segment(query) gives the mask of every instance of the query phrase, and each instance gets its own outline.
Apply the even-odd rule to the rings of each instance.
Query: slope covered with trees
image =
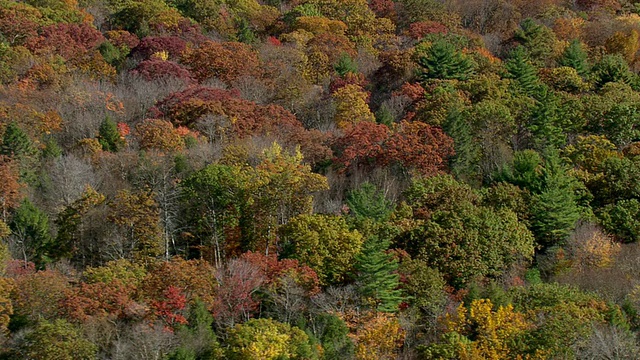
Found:
[[[561,359],[640,358],[640,244],[640,3],[629,0],[62,0],[0,0],[0,359]]]

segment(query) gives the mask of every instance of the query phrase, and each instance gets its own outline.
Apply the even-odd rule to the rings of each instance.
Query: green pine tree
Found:
[[[538,93],[542,85],[538,78],[536,69],[529,60],[526,50],[521,45],[511,52],[505,66],[508,72],[507,77],[515,80],[519,88],[527,95],[532,96]]]
[[[0,148],[0,154],[10,156],[17,158],[34,156],[37,154],[37,150],[26,133],[14,122],[10,122],[6,129],[2,141],[2,145]]]
[[[630,70],[628,64],[621,54],[611,54],[609,55],[605,55],[599,62],[595,64],[592,70],[596,85],[599,88],[610,82],[619,82],[627,84],[632,84],[634,80],[634,75]]]
[[[365,182],[359,188],[352,191],[347,195],[346,202],[351,213],[359,220],[367,218],[377,221],[383,221],[387,219],[393,210],[392,203],[385,198],[384,194],[377,189],[375,185]]]
[[[526,126],[532,135],[532,145],[534,149],[542,150],[548,147],[561,148],[566,142],[566,135],[563,130],[563,123],[564,117],[561,112],[559,101],[555,95],[551,92],[544,89],[540,92],[537,103]]]
[[[119,151],[122,147],[123,143],[117,128],[117,124],[112,120],[108,117],[106,117],[100,126],[99,131],[99,135],[98,139],[104,151],[115,152]]]
[[[51,241],[48,216],[31,202],[26,198],[16,210],[10,226],[11,230],[16,242],[20,245],[23,257],[25,261],[32,261],[36,264],[38,268],[42,268],[47,261],[47,251]]]
[[[574,39],[565,50],[562,55],[558,61],[559,65],[573,68],[582,76],[586,75],[588,68],[587,58],[588,58],[586,51],[583,48],[582,43],[578,39]]]
[[[388,240],[384,240],[376,236],[371,236],[364,244],[361,252],[356,259],[356,269],[358,273],[357,280],[359,284],[359,291],[362,296],[368,299],[372,299],[376,303],[378,311],[387,312],[394,312],[398,311],[398,306],[403,300],[403,293],[399,288],[399,275],[395,272],[398,268],[398,261],[390,254],[386,253],[390,244]]]
[[[340,57],[334,68],[340,77],[344,77],[347,73],[351,73],[356,74],[358,71],[358,67],[356,62],[347,54],[343,53]]]
[[[468,80],[474,71],[475,65],[473,61],[456,49],[454,45],[444,40],[436,40],[429,48],[424,56],[421,56],[417,61],[419,66],[421,67],[419,76],[422,81],[432,79],[447,79]]]
[[[474,138],[472,128],[468,118],[460,111],[452,111],[447,118],[445,123],[443,124],[443,128],[447,134],[454,139],[455,154],[451,161],[450,167],[452,172],[457,178],[462,179],[469,183],[478,182],[478,177],[480,173],[479,163],[481,155],[481,151],[480,144]]]
[[[540,172],[540,182],[542,186],[538,192],[533,194],[531,206],[531,229],[540,244],[544,246],[562,245],[563,242],[574,228],[577,221],[580,217],[580,213],[575,192],[577,186],[576,179],[568,175],[556,150],[548,149],[545,155],[545,163]]]
[[[0,148],[0,155],[4,155],[9,156],[17,160],[19,164],[20,178],[25,182],[31,184],[35,183],[37,179],[35,170],[38,164],[38,150],[33,144],[29,137],[15,122],[11,122],[7,127],[4,134]]]

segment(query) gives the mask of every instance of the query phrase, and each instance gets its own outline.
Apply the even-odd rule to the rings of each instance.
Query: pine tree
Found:
[[[14,157],[19,159],[19,158],[27,156],[33,156],[38,153],[31,141],[24,131],[14,122],[11,122],[6,129],[2,141],[2,145],[0,148],[0,154]]]
[[[565,240],[573,229],[580,216],[580,212],[576,200],[575,190],[577,185],[575,179],[567,174],[556,150],[548,150],[545,159],[545,166],[541,170],[540,179],[541,187],[539,192],[533,195],[531,209],[531,229],[540,244],[544,246],[550,246],[560,244]]]
[[[116,123],[108,117],[106,117],[100,126],[99,131],[99,137],[98,139],[104,151],[115,152],[119,151],[123,144],[123,142],[118,131]]]
[[[561,123],[563,119],[559,106],[557,97],[551,92],[545,89],[540,92],[536,107],[534,109],[531,117],[526,126],[533,136],[532,142],[533,147],[539,150],[549,147],[559,148],[566,143],[566,137]]]
[[[573,68],[577,71],[579,75],[583,76],[588,72],[587,54],[583,48],[581,43],[578,39],[574,39],[565,50],[561,57],[558,61],[559,65]]]
[[[348,73],[356,74],[358,71],[357,63],[353,61],[349,55],[345,53],[343,53],[338,60],[338,61],[334,67],[335,71],[337,72],[340,77],[344,77]]]
[[[351,213],[358,219],[368,218],[377,221],[383,221],[388,218],[392,211],[392,203],[385,198],[383,193],[379,191],[373,184],[367,182],[362,184],[359,188],[350,192],[347,197],[346,202]]]
[[[0,155],[10,156],[19,163],[20,177],[23,181],[31,184],[32,183],[36,182],[35,170],[38,164],[38,150],[33,144],[31,140],[28,136],[15,122],[11,122],[7,127],[4,134],[0,148]]]
[[[443,40],[437,40],[430,46],[425,55],[419,58],[417,62],[422,69],[420,75],[421,80],[436,79],[448,79],[467,80],[474,72],[474,62],[468,58],[456,49],[454,45]]]
[[[605,55],[598,63],[593,66],[592,72],[596,82],[596,84],[599,88],[610,82],[619,82],[631,85],[634,79],[634,74],[630,71],[629,66],[625,59],[619,54]]]
[[[403,294],[399,288],[399,275],[394,272],[398,269],[398,261],[391,254],[385,253],[389,246],[389,241],[381,239],[377,236],[371,236],[364,244],[361,252],[357,258],[356,269],[358,272],[359,293],[364,297],[375,301],[378,310],[384,312],[394,312],[398,311],[398,306],[403,300]]]
[[[481,149],[479,143],[473,138],[473,131],[467,117],[460,111],[452,111],[447,118],[443,126],[446,133],[454,139],[455,153],[451,161],[450,167],[453,174],[458,178],[463,179],[469,183],[473,183],[479,174],[479,162],[481,155]]]
[[[22,252],[23,260],[35,262],[38,267],[42,268],[47,259],[46,255],[51,238],[49,232],[49,220],[46,214],[35,206],[27,199],[25,199],[15,213],[10,226],[14,238]]]
[[[530,62],[525,49],[521,45],[511,52],[505,66],[508,72],[507,77],[515,80],[519,87],[527,95],[532,96],[537,93],[542,85],[539,80],[536,69]]]

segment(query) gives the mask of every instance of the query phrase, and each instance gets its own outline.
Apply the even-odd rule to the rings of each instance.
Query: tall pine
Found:
[[[520,46],[511,52],[505,66],[508,72],[507,77],[515,80],[517,85],[526,95],[533,96],[537,94],[542,86],[537,75],[536,69],[529,60],[528,55],[524,47]]]
[[[588,70],[587,53],[583,48],[582,43],[578,39],[574,39],[565,50],[562,55],[558,61],[559,65],[574,68],[580,76],[585,76]]]
[[[421,80],[438,79],[449,80],[447,79],[467,80],[473,74],[475,65],[469,58],[456,49],[454,45],[443,40],[437,40],[429,47],[425,54],[418,59],[418,64],[421,68],[420,76]]]
[[[399,289],[399,275],[395,272],[398,268],[398,262],[396,258],[386,252],[389,248],[390,242],[375,235],[370,237],[364,244],[361,253],[356,257],[357,262],[355,267],[357,271],[358,290],[363,297],[375,302],[377,310],[383,312],[394,312],[398,311],[398,306],[403,300],[402,290]]]

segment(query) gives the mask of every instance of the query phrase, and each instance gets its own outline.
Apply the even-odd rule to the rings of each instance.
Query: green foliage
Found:
[[[325,313],[320,313],[311,319],[310,329],[312,330],[316,338],[320,340],[323,350],[322,360],[339,360],[352,358],[354,353],[355,348],[353,342],[349,337],[349,329],[343,320],[336,315]]]
[[[583,47],[582,43],[577,39],[573,39],[570,43],[561,56],[558,60],[558,65],[569,67],[575,69],[579,75],[583,76],[586,75],[589,68],[588,61],[587,63],[588,56],[586,52]]]
[[[347,273],[351,272],[355,257],[360,252],[363,242],[363,236],[356,230],[350,230],[344,218],[339,216],[314,214],[315,215],[300,215],[292,219],[281,228],[281,236],[283,240],[283,247],[282,256],[294,258],[316,270],[322,284],[333,283],[338,283],[345,280]]]
[[[631,84],[633,80],[633,74],[630,70],[628,64],[621,54],[610,54],[605,56],[593,66],[592,73],[596,86],[599,88],[610,82],[619,82],[627,84]]]
[[[391,127],[395,120],[391,112],[388,107],[384,104],[375,112],[375,114],[376,122],[379,124],[383,124],[389,127]]]
[[[446,80],[450,79],[467,80],[474,72],[475,65],[472,60],[456,49],[454,45],[444,40],[437,40],[430,45],[426,51],[418,57],[417,62],[420,67],[419,74],[420,80],[425,81],[431,79],[441,79]]]
[[[16,122],[10,122],[6,128],[2,140],[2,144],[0,148],[0,154],[3,155],[10,156],[18,158],[22,156],[32,156],[36,154],[36,150],[27,134],[20,128]]]
[[[214,318],[201,301],[197,301],[189,310],[188,324],[178,328],[177,335],[180,344],[176,350],[168,356],[168,360],[211,360],[223,358],[223,351],[218,342],[212,327]]]
[[[520,25],[520,28],[515,31],[514,35],[514,39],[520,43],[521,43],[532,61],[537,65],[543,65],[547,63],[553,53],[553,49],[556,41],[555,35],[553,31],[544,25],[536,23],[536,21],[530,18],[526,18]]]
[[[637,242],[640,238],[640,202],[637,198],[620,200],[614,204],[607,205],[597,213],[603,227],[610,233],[614,234],[619,241],[626,242]]]
[[[418,259],[404,259],[400,265],[399,272],[407,279],[403,282],[402,286],[406,293],[410,303],[420,309],[423,314],[432,318],[437,317],[443,310],[447,300],[445,290],[446,282],[441,274],[438,270],[429,267],[425,261]]]
[[[104,151],[115,152],[119,151],[124,145],[117,128],[117,124],[112,120],[108,117],[106,117],[101,124],[99,128],[99,134],[98,139]]]
[[[505,63],[505,67],[508,73],[506,77],[514,80],[518,88],[527,95],[532,96],[537,94],[540,90],[542,85],[539,80],[536,68],[531,63],[524,47],[519,46],[510,53],[508,58]]]
[[[21,353],[25,358],[37,360],[90,360],[96,358],[97,346],[82,337],[82,330],[62,319],[58,319],[51,322],[42,319],[33,331],[27,334],[25,337],[24,347],[21,349]]]
[[[364,243],[361,252],[356,258],[356,280],[360,294],[366,299],[374,302],[378,311],[385,312],[394,312],[398,311],[398,305],[403,301],[402,290],[399,289],[399,275],[395,272],[398,268],[398,261],[392,254],[386,253],[391,242],[377,236],[371,236]]]
[[[480,277],[493,277],[498,276],[511,265],[523,260],[532,259],[535,240],[524,224],[520,223],[516,214],[507,209],[494,209],[481,205],[479,196],[466,186],[458,183],[449,176],[436,176],[431,178],[414,180],[406,195],[410,204],[414,209],[414,213],[428,214],[425,223],[412,230],[408,236],[410,240],[406,250],[422,259],[430,266],[439,269],[452,285],[460,287]]]
[[[43,211],[39,209],[29,200],[25,199],[16,210],[11,222],[10,227],[13,235],[19,244],[25,261],[33,261],[41,269],[48,260],[47,255],[51,240],[48,217]]]
[[[548,246],[564,242],[580,216],[580,209],[578,208],[576,192],[578,185],[577,180],[568,174],[566,167],[562,164],[557,152],[552,151],[548,152],[543,165],[542,160],[535,151],[526,150],[515,154],[512,164],[504,168],[496,178],[519,186],[531,192],[530,219],[531,229],[541,245]]]
[[[252,319],[243,324],[240,324],[229,331],[227,357],[231,360],[307,360],[313,360],[319,358],[317,351],[311,344],[308,335],[303,331],[298,328],[269,319]]]
[[[605,302],[597,296],[565,285],[540,283],[531,285],[527,287],[514,287],[509,292],[512,298],[515,309],[524,313],[528,313],[535,326],[523,340],[527,342],[530,347],[543,350],[551,356],[558,358],[574,358],[574,344],[578,343],[590,335],[594,325],[605,323],[611,310]]]
[[[335,71],[337,72],[340,77],[345,77],[347,73],[358,74],[358,67],[356,62],[347,54],[343,53],[338,60],[338,61],[334,66]]]
[[[350,213],[358,220],[362,220],[366,218],[371,219],[377,222],[381,222],[387,220],[393,210],[391,202],[385,198],[384,193],[377,189],[376,186],[367,182],[362,184],[359,188],[353,190],[347,195],[346,202],[349,208]]]

